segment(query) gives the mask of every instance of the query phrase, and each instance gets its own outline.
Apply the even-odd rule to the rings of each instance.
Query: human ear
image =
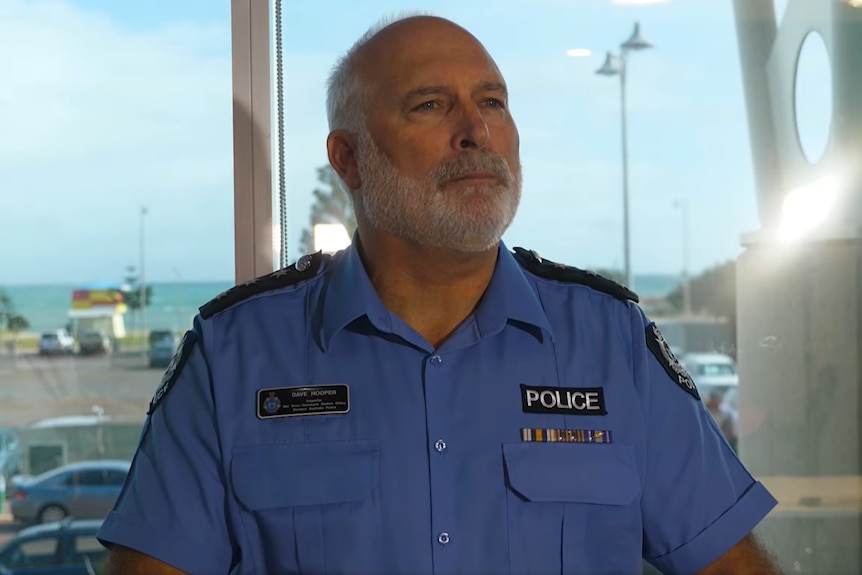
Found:
[[[354,190],[361,187],[361,179],[359,175],[355,150],[355,141],[352,135],[348,132],[344,130],[335,130],[328,135],[327,142],[327,148],[329,163],[349,189]]]

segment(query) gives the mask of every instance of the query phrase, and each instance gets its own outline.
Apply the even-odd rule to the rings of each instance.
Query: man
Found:
[[[305,256],[294,266],[230,291],[203,307],[156,394],[126,486],[99,535],[112,548],[110,574],[211,574],[640,573],[643,556],[666,573],[778,573],[749,532],[776,502],[746,471],[725,444],[687,375],[624,288],[582,271],[547,262],[525,249],[512,254],[499,241],[515,214],[520,194],[519,142],[502,76],[482,45],[465,30],[446,20],[424,16],[404,19],[368,32],[336,67],[329,86],[329,161],[352,193],[359,227],[352,247],[333,257]]]

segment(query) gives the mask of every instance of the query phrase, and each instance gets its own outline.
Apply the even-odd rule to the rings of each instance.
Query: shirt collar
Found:
[[[335,261],[324,295],[322,322],[322,345],[324,350],[328,349],[331,341],[339,332],[356,319],[366,315],[373,325],[382,331],[389,332],[399,331],[393,323],[391,314],[381,301],[368,276],[357,250],[356,237],[353,242]],[[489,285],[474,314],[476,325],[482,338],[488,337],[502,330],[510,320],[534,326],[543,330],[553,339],[553,332],[536,291],[530,284],[522,269],[502,242],[499,247],[497,263]]]
[[[488,287],[475,312],[476,324],[482,337],[487,337],[501,331],[510,320],[541,328],[553,341],[553,331],[536,290],[530,283],[523,270],[507,247],[501,241],[499,249],[497,264]]]
[[[357,235],[354,240],[334,264],[324,295],[322,325],[322,344],[324,351],[328,349],[332,338],[353,321],[366,315],[375,327],[388,332],[392,331],[392,317],[381,301],[369,278],[359,255],[357,247]]]

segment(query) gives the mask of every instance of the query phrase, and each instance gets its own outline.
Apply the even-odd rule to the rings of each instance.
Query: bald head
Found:
[[[461,52],[463,57],[479,58],[497,70],[495,63],[479,41],[465,29],[446,19],[428,15],[413,15],[391,21],[386,19],[368,30],[337,63],[328,81],[327,110],[330,130],[346,130],[355,134],[361,131],[367,117],[368,107],[383,86],[389,85],[442,50],[449,52]]]

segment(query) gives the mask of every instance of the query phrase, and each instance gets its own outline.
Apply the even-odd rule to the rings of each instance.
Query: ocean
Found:
[[[230,282],[172,282],[152,284],[152,298],[147,310],[147,326],[149,330],[171,330],[180,332],[189,328],[199,307],[231,286]],[[73,291],[81,286],[70,284],[51,285],[22,285],[0,286],[10,296],[16,312],[26,318],[30,324],[29,332],[63,328],[67,324]],[[665,296],[679,286],[680,278],[674,275],[658,274],[635,275],[636,291],[642,299]],[[140,320],[135,317],[141,314],[129,311],[125,317],[126,328],[133,331]]]
[[[152,283],[151,303],[147,308],[147,329],[152,330],[171,330],[181,332],[191,327],[192,321],[199,307],[231,286],[231,282],[194,282]],[[73,290],[80,289],[81,285],[65,284],[55,285],[22,285],[0,286],[10,297],[16,313],[25,317],[31,325],[27,331],[36,332],[64,327],[68,321],[68,313],[71,306]],[[141,314],[130,311],[125,314],[126,330],[134,330],[140,320],[135,318]]]

